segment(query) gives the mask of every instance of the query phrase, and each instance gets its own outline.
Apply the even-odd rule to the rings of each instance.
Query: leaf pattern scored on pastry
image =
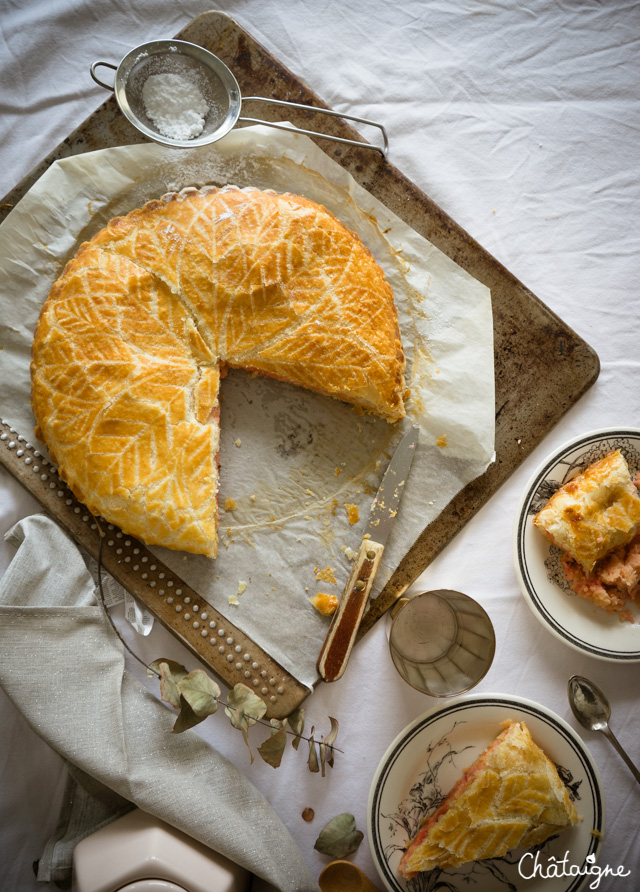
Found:
[[[32,400],[38,434],[76,496],[93,512],[149,544],[213,556],[217,553],[217,515],[220,376],[224,366],[244,368],[344,400],[395,422],[404,416],[405,363],[392,291],[377,263],[362,242],[326,209],[302,197],[248,188],[226,187],[222,189],[188,190],[162,198],[113,221],[79,249],[51,290],[42,310],[33,343]]]

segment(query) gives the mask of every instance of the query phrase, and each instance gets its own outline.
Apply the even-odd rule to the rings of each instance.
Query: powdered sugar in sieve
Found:
[[[297,127],[296,132],[377,151],[386,157],[388,152],[388,139],[384,127],[375,121],[318,107],[271,98],[254,96],[242,98],[237,80],[230,70],[218,57],[198,45],[178,40],[157,40],[142,45],[130,51],[117,66],[109,62],[97,61],[91,65],[91,76],[100,86],[113,91],[121,111],[137,129],[152,140],[168,145],[185,148],[209,144],[225,136],[238,122],[264,125],[278,129],[290,129],[291,124],[240,116],[243,101],[256,101],[359,122],[376,128],[382,133],[383,147],[361,141]],[[115,70],[114,86],[104,83],[95,72],[101,66]]]
[[[194,82],[181,74],[167,72],[148,76],[142,88],[142,98],[146,113],[161,134],[172,139],[182,140],[191,139],[201,134],[204,128],[205,118],[209,111],[209,105]]]

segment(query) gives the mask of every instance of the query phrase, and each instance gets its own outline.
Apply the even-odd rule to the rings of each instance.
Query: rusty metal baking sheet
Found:
[[[316,143],[382,203],[491,290],[494,328],[496,419],[496,460],[482,476],[467,485],[420,535],[366,615],[360,634],[364,634],[533,450],[599,375],[599,362],[594,350],[436,205],[424,193],[378,153],[317,138]],[[214,617],[210,608],[193,612],[198,596],[172,575],[163,577],[182,589],[181,602],[157,600],[158,579],[142,581],[116,553],[121,544],[113,537],[114,547],[105,549],[105,567],[229,685],[251,678],[251,684],[268,690],[271,715],[285,715],[302,700],[308,692],[220,615]],[[194,19],[177,37],[201,45],[218,55],[234,72],[244,96],[259,95],[328,108],[324,102],[225,13],[209,12]],[[87,151],[146,141],[142,135],[127,122],[112,96],[2,200],[0,222],[53,161]],[[8,442],[17,443],[15,432],[4,431],[6,449],[0,449],[0,459],[92,555],[97,556],[100,532],[95,524],[82,522],[83,510],[67,492],[60,498],[55,480],[41,481],[24,462],[16,462],[16,450],[8,450]],[[344,120],[317,115],[311,110],[293,110],[286,115],[296,127],[321,129],[337,136],[365,140]],[[213,623],[222,642],[215,649],[203,623]],[[260,116],[269,120],[279,120],[279,109],[260,106]],[[152,558],[140,543],[133,543],[140,557]],[[164,571],[153,558],[156,574]],[[185,624],[184,613],[189,614],[190,628]]]

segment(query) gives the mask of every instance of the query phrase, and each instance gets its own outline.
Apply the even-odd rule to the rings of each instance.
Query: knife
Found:
[[[327,682],[336,681],[343,675],[365,610],[386,542],[398,511],[400,501],[417,447],[419,431],[418,425],[413,425],[402,438],[390,461],[370,510],[367,527],[361,543],[350,575],[317,660],[317,669],[322,679]]]

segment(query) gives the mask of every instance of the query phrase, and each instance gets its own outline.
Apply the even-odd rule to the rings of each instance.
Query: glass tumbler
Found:
[[[422,592],[400,602],[394,614],[389,636],[389,643],[392,660],[401,677],[415,689],[434,697],[448,697],[468,691],[482,679],[492,664],[495,651],[495,636],[492,623],[485,610],[469,596],[457,591],[442,589]]]

